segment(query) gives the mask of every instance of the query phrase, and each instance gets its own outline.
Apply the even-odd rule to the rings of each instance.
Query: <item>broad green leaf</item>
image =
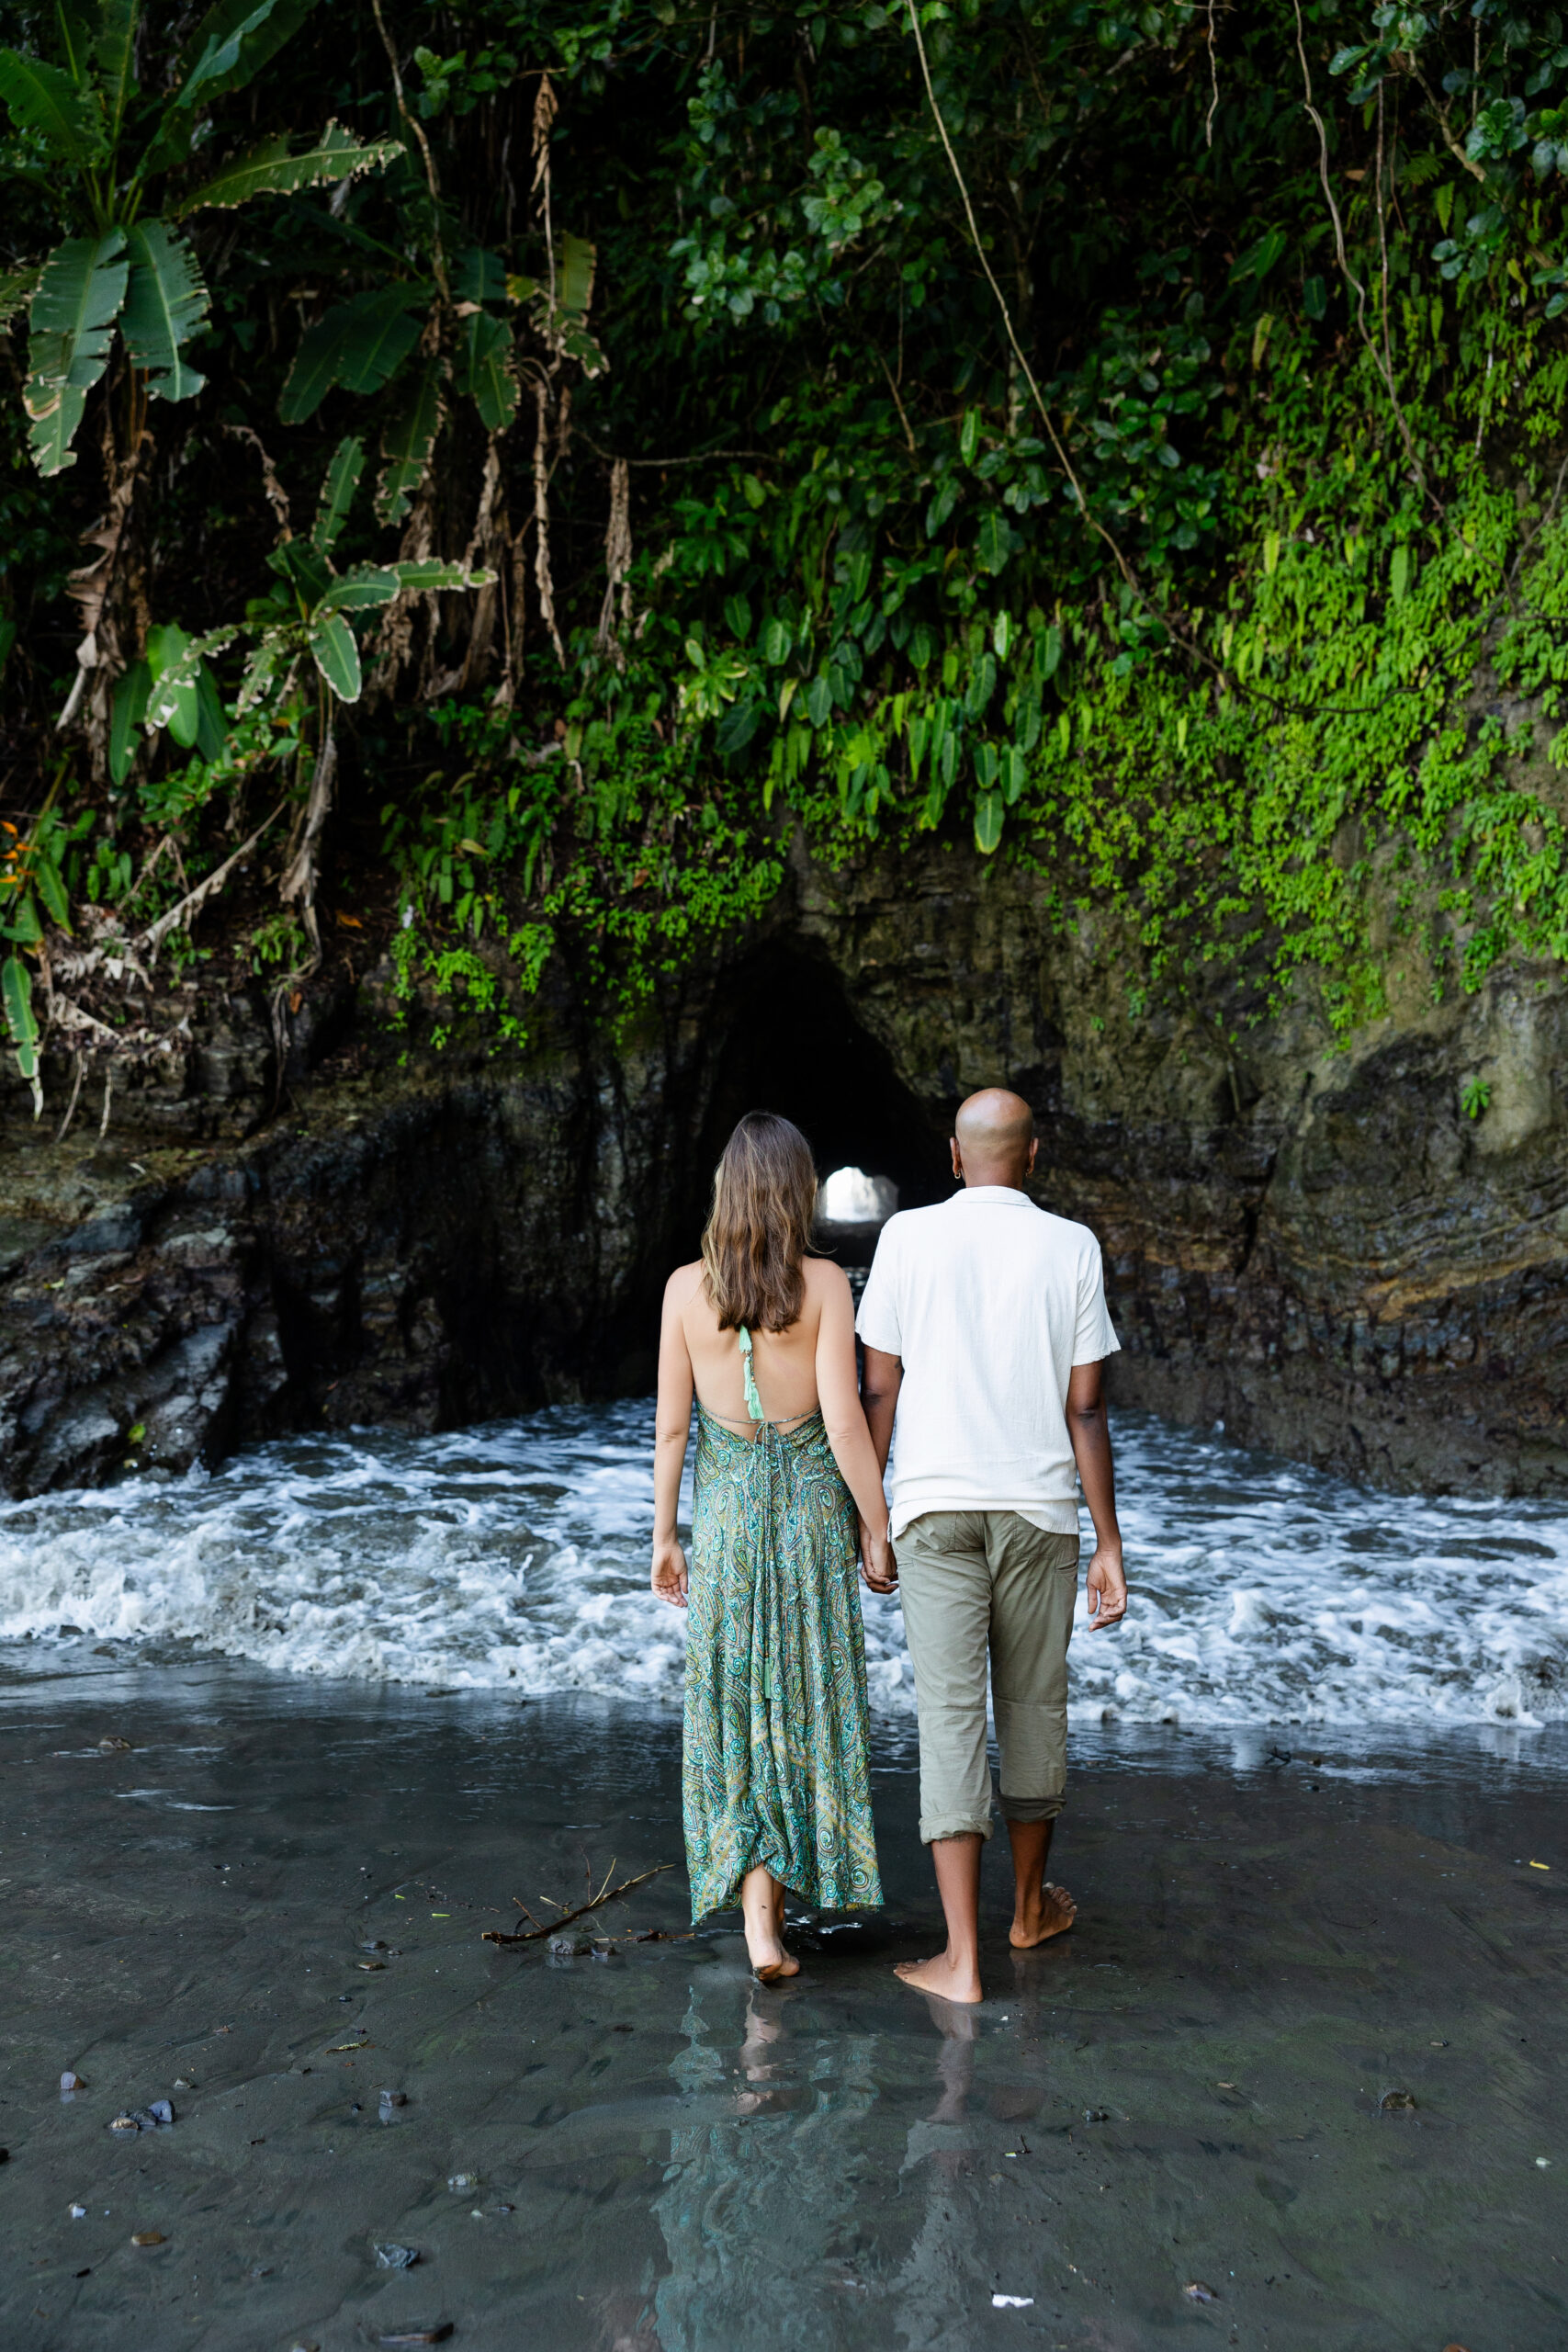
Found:
[[[0,935],[25,946],[36,944],[43,937],[42,927],[35,897],[29,888],[22,896],[19,903],[8,902],[4,910],[10,920],[0,925]]]
[[[209,763],[218,760],[223,752],[228,737],[228,722],[214,673],[204,659],[200,665],[197,679],[198,709],[197,737],[197,747],[202,759]]]
[[[93,164],[100,151],[99,130],[88,91],[60,68],[45,61],[0,49],[0,95],[18,130],[37,131],[53,153],[83,168]]]
[[[984,855],[993,854],[1001,841],[1005,821],[1005,812],[1001,795],[995,791],[986,791],[977,797],[975,809],[974,833],[976,849]]]
[[[133,364],[146,374],[150,392],[174,401],[193,397],[207,380],[183,359],[183,347],[206,322],[210,300],[189,241],[161,220],[152,219],[131,228],[128,241],[130,272],[121,327]]]
[[[310,13],[314,0],[218,0],[191,37],[182,62],[185,71],[174,104],[188,109],[198,103],[205,107],[223,94],[244,86],[289,41]]]
[[[399,521],[406,514],[411,495],[417,490],[429,461],[441,420],[439,361],[432,361],[420,372],[405,400],[383,434],[381,452],[386,463],[374,502],[378,517],[384,525]]]
[[[137,85],[135,67],[135,37],[143,11],[141,0],[100,0],[97,28],[91,45],[107,115],[110,142],[118,138],[127,105]]]
[[[983,793],[989,793],[997,784],[1000,769],[1000,755],[995,744],[982,742],[976,746],[974,755],[976,780]]]
[[[596,246],[569,232],[563,236],[561,258],[557,279],[557,301],[559,309],[580,321],[585,318],[591,306],[596,268]]]
[[[462,564],[434,559],[400,562],[385,566],[361,566],[334,582],[319,601],[318,612],[372,609],[384,605],[403,591],[420,593],[478,588],[493,583],[495,573],[483,570],[467,571]]]
[[[335,306],[305,333],[279,400],[278,414],[284,423],[300,423],[311,415],[335,383],[360,393],[377,391],[386,383],[420,339],[420,322],[410,312],[428,301],[432,289],[417,281],[378,288]]]
[[[474,400],[482,422],[490,432],[502,432],[514,420],[521,390],[511,366],[513,345],[511,333],[503,322],[484,311],[475,311],[462,322],[463,337],[460,389]]]
[[[1023,748],[1016,742],[1004,748],[1001,757],[1000,783],[1004,799],[1009,807],[1016,804],[1023,790],[1027,778],[1027,756]]]
[[[972,408],[965,412],[961,427],[960,449],[964,464],[973,464],[979,442],[983,418],[979,410]]]
[[[272,549],[265,561],[293,589],[305,614],[313,611],[329,588],[334,576],[328,561],[310,538],[295,537]]]
[[[197,741],[200,712],[197,673],[199,660],[187,661],[191,641],[186,633],[175,623],[152,628],[147,636],[147,658],[154,683],[154,693],[150,698],[149,725],[164,725],[181,749],[194,749]]]
[[[361,477],[366,458],[363,440],[351,435],[341,441],[331,461],[323,483],[321,502],[311,533],[312,543],[321,553],[328,555],[338,540]]]
[[[1017,536],[998,508],[991,508],[982,516],[976,540],[976,557],[982,568],[988,573],[998,574],[1004,569],[1017,542]]]
[[[811,680],[805,696],[807,711],[813,726],[819,729],[826,723],[832,707],[831,689],[826,676],[820,673]]]
[[[395,141],[365,141],[335,122],[330,122],[314,146],[292,154],[288,136],[275,137],[219,168],[217,173],[174,208],[181,216],[200,209],[231,209],[262,195],[290,195],[313,186],[342,181],[383,167],[403,153],[402,142]]]
[[[32,881],[52,921],[63,931],[70,933],[69,901],[62,876],[53,859],[39,848],[35,854],[32,867]]]
[[[135,730],[142,724],[152,685],[151,666],[144,659],[134,662],[116,684],[113,696],[108,752],[110,776],[117,786],[123,784],[130,769],[134,752]]]
[[[771,665],[778,665],[787,659],[793,645],[793,634],[787,624],[774,616],[767,621],[761,632],[761,646],[763,660]]]
[[[149,736],[166,727],[182,748],[195,748],[203,725],[200,675],[204,662],[231,642],[238,633],[236,626],[226,626],[194,640],[172,624],[148,631],[148,664],[153,682],[144,710],[143,724]]]
[[[1064,648],[1063,633],[1059,626],[1054,623],[1047,626],[1037,642],[1035,659],[1037,675],[1042,682],[1047,682],[1055,674],[1060,665]]]
[[[70,445],[84,411],[85,391],[102,376],[107,362],[115,322],[125,293],[130,265],[123,259],[124,235],[117,227],[100,237],[66,240],[48,258],[30,308],[29,374],[23,400],[32,425],[30,439],[35,464],[41,474],[53,475],[75,461]]]
[[[25,1080],[36,1080],[38,1028],[32,1006],[31,976],[19,957],[10,955],[0,967],[0,995],[19,1071]]]
[[[359,567],[332,582],[321,598],[316,609],[319,613],[370,610],[387,605],[396,596],[401,584],[392,566]]]
[[[992,635],[993,647],[998,661],[1005,662],[1016,636],[1016,626],[1010,612],[1004,609],[998,613],[993,623]]]
[[[1404,601],[1407,592],[1412,570],[1411,550],[1408,545],[1401,545],[1395,548],[1391,561],[1390,583],[1391,601],[1396,604]]]
[[[351,628],[340,614],[330,612],[313,625],[310,632],[310,645],[319,671],[333,693],[344,702],[357,701],[361,689],[362,678],[358,649]]]
[[[466,248],[458,258],[453,282],[455,294],[459,300],[484,303],[501,302],[508,298],[508,277],[504,262],[500,256],[475,244]],[[530,281],[529,291],[535,290]]]

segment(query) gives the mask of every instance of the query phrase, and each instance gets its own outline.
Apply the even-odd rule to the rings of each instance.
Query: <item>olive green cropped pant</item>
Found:
[[[1066,1657],[1077,1587],[1078,1536],[1045,1532],[1014,1512],[928,1513],[912,1522],[896,1542],[904,1621],[916,1686],[920,1758],[920,1838],[926,1843],[967,1833],[990,1837],[992,1792],[987,1747],[987,1667],[988,1652],[1004,1819],[1024,1822],[1052,1819],[1061,1811],[1066,1789]]]

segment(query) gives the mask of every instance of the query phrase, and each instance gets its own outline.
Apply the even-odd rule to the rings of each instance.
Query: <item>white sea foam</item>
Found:
[[[0,1507],[0,1642],[58,1638],[63,1623],[96,1643],[124,1643],[165,1654],[174,1642],[289,1671],[446,1686],[509,1686],[524,1693],[578,1690],[679,1702],[684,1622],[647,1589],[646,1556],[652,1515],[650,1407],[559,1409],[505,1424],[423,1439],[381,1432],[285,1441],[236,1458],[218,1474],[161,1487],[147,1480]],[[1071,1656],[1074,1713],[1081,1718],[1211,1724],[1540,1722],[1568,1716],[1568,1510],[1541,1505],[1384,1496],[1138,1415],[1117,1423],[1118,1475],[1134,1603],[1119,1633],[1089,1634],[1082,1611]],[[880,1712],[912,1713],[913,1689],[897,1603],[865,1597],[872,1705]]]

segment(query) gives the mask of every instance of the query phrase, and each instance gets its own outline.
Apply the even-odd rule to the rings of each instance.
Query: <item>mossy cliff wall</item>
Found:
[[[1123,1353],[1114,1396],[1394,1487],[1541,1493],[1568,1483],[1568,986],[1543,968],[1498,968],[1481,993],[1433,1005],[1426,979],[1394,978],[1388,1013],[1337,1047],[1307,1009],[1246,1024],[1247,989],[1134,1022],[1126,1010],[1129,943],[1111,930],[1053,931],[1027,874],[935,845],[919,859],[826,872],[799,856],[768,920],[613,1046],[560,987],[532,1055],[398,1054],[380,979],[303,1005],[280,1074],[260,1001],[192,1002],[186,1048],[139,1088],[118,1082],[100,1139],[101,1090],[90,1082],[65,1140],[54,1141],[69,1071],[50,1071],[51,1113],[35,1127],[19,1091],[6,1096],[0,1185],[0,1477],[12,1494],[115,1476],[127,1462],[173,1470],[284,1429],[383,1421],[428,1428],[565,1397],[650,1387],[659,1289],[672,1257],[693,1247],[712,1156],[740,1109],[768,1102],[803,1121],[826,1168],[848,1159],[895,1178],[908,1204],[943,1196],[950,1112],[976,1085],[1005,1080],[1035,1102],[1043,1134],[1038,1196],[1100,1233]]]

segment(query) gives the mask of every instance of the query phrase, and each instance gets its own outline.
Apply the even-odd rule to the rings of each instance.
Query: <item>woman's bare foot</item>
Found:
[[[912,1989],[957,2004],[971,2005],[979,2003],[984,1996],[977,1969],[975,1965],[956,1965],[948,1952],[925,1962],[906,1962],[896,1965],[894,1973]]]
[[[783,1940],[784,1887],[761,1866],[747,1873],[742,1884],[742,1910],[748,1951],[754,1973],[765,1984],[799,1973],[799,1962],[787,1951]]]
[[[1010,1942],[1017,1949],[1031,1949],[1071,1928],[1076,1917],[1076,1902],[1064,1887],[1046,1881],[1035,1899],[1021,1898],[1015,1910],[1015,1917],[1010,1931]]]

